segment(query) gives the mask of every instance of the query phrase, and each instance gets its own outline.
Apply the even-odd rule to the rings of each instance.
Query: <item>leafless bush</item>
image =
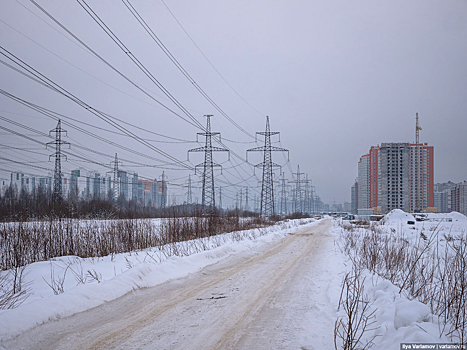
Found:
[[[335,349],[351,350],[358,349],[369,349],[373,344],[374,336],[369,339],[363,339],[364,334],[375,329],[371,328],[375,322],[375,314],[376,310],[370,311],[371,304],[368,297],[364,292],[364,278],[361,277],[361,273],[355,265],[351,272],[347,273],[344,278],[338,308],[344,310],[344,316],[337,319],[335,323],[334,334],[334,341]]]
[[[449,336],[451,336],[460,343],[467,345],[467,277],[467,246],[465,237],[461,237],[457,240],[448,242],[447,245],[450,249],[446,251],[443,260],[444,264],[439,264],[436,266],[437,270],[436,279],[436,288],[433,289],[432,294],[434,301],[434,310],[440,317],[444,326],[443,330]]]
[[[87,271],[87,275],[90,279],[94,280],[98,283],[100,283],[102,280],[102,274],[98,273],[97,271],[93,269],[94,270],[89,270]]]
[[[52,219],[45,221],[0,223],[0,270],[8,270],[12,268],[19,267],[35,262],[48,260],[55,257],[73,255],[83,258],[90,257],[99,257],[154,247],[160,247],[167,244],[214,236],[220,233],[225,233],[263,227],[274,224],[274,221],[258,217],[241,217],[236,211],[221,215],[204,216],[202,212],[198,212],[188,217],[180,217],[180,213],[167,213],[167,217],[162,220],[160,227],[155,225],[150,219],[100,220]],[[79,272],[76,282],[81,283],[83,279]]]
[[[25,267],[18,267],[0,275],[0,310],[5,309],[11,309],[16,307],[20,305],[32,294],[31,291],[30,282],[24,282],[25,272],[24,274]]]
[[[62,220],[58,219],[40,222],[17,222],[0,224],[0,270],[6,270],[39,261],[48,260],[55,257],[71,255],[82,257],[97,257],[143,249],[160,245],[159,229],[148,219],[112,220],[108,221],[88,220],[84,221],[70,219]]]
[[[81,259],[76,259],[78,264],[79,265],[75,268],[71,268],[71,265],[69,265],[69,268],[73,275],[77,283],[77,285],[82,284],[86,284],[88,276],[85,273],[84,275],[84,270],[82,264]]]
[[[61,294],[65,291],[64,289],[64,285],[66,277],[66,274],[69,268],[69,264],[68,263],[63,273],[63,276],[57,275],[56,276],[54,268],[54,264],[55,263],[51,262],[51,267],[50,282],[48,282],[44,277],[43,279],[48,286],[52,289],[55,295]]]
[[[172,243],[185,241],[213,236],[222,233],[234,232],[233,238],[240,238],[240,231],[267,226],[274,223],[260,218],[241,218],[235,215],[215,216],[204,216],[200,215],[192,217],[178,217],[174,216],[162,219],[160,234],[160,245],[164,245]]]

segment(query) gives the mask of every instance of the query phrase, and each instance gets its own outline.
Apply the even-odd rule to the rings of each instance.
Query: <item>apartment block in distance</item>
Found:
[[[379,179],[378,197],[382,212],[386,213],[394,209],[401,209],[405,211],[409,211],[409,180],[410,148],[409,143],[382,143],[380,147],[379,162]]]
[[[456,183],[449,181],[444,183],[438,183],[434,185],[434,205],[437,209],[437,212],[448,213],[452,211],[452,191],[451,193],[452,188],[456,186]]]
[[[375,214],[388,212],[394,209],[401,209],[409,212],[422,211],[435,211],[434,202],[434,147],[427,144],[402,142],[403,143],[382,143],[378,146],[372,146],[367,154],[362,155],[358,163],[358,184],[354,184],[352,194],[358,185],[357,211],[361,214],[371,212]],[[418,125],[417,119],[417,130],[421,130]]]
[[[410,144],[410,202],[409,204],[411,213],[416,211],[434,207],[434,147],[425,143],[423,144]]]
[[[370,158],[369,154],[364,154],[360,159],[358,163],[358,201],[357,212],[363,210],[370,208]]]
[[[464,181],[464,182],[456,184],[451,190],[451,196],[452,210],[455,211],[459,212],[465,215],[467,215],[467,181]]]

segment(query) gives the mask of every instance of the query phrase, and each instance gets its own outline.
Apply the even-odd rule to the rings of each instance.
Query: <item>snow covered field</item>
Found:
[[[28,265],[26,271],[34,294],[18,308],[0,311],[0,349],[84,349],[88,348],[141,349],[214,349],[220,348],[257,349],[333,349],[335,321],[346,317],[343,308],[338,308],[343,278],[352,268],[352,261],[345,252],[344,236],[351,235],[356,239],[372,232],[370,228],[357,225],[350,231],[345,221],[326,219],[317,221],[310,219],[304,226],[296,220],[266,228],[226,234],[169,245],[163,250],[156,248],[98,258],[63,257]],[[394,277],[391,282],[376,268],[371,272],[366,268],[360,272],[370,307],[368,312],[373,314],[371,329],[362,336],[362,343],[373,339],[374,349],[399,349],[401,342],[449,342],[454,340],[428,306],[399,288],[404,275]],[[382,224],[377,224],[379,237],[396,237],[399,232],[407,244],[416,245],[435,236],[439,252],[467,232],[467,218],[460,214],[430,214],[423,222],[416,222],[412,215],[397,211],[387,216]],[[64,290],[56,295],[51,287],[53,281]]]

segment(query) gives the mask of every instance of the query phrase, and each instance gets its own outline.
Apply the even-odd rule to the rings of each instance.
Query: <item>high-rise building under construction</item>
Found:
[[[434,147],[424,143],[417,142],[413,143],[382,143],[378,146],[372,146],[367,154],[362,156],[358,164],[358,190],[357,203],[353,203],[360,213],[368,213],[370,208],[375,213],[386,213],[394,209],[400,209],[411,212],[426,211],[434,210]],[[417,115],[417,141],[419,128]]]

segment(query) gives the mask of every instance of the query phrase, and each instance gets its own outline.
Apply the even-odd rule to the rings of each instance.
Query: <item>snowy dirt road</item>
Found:
[[[153,288],[138,290],[96,308],[56,321],[49,322],[24,333],[4,346],[13,349],[236,349],[333,349],[333,329],[342,268],[332,232],[332,221],[327,219],[314,226],[306,226],[276,243],[264,246],[260,251],[233,255],[184,278],[167,282]]]

